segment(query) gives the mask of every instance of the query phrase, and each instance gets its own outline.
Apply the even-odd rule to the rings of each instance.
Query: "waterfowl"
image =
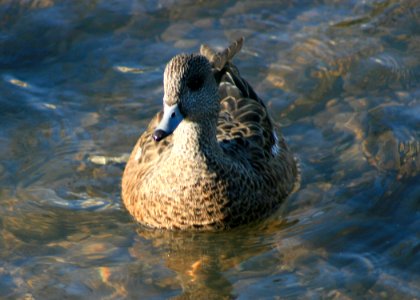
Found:
[[[189,230],[217,230],[229,228],[261,219],[273,213],[293,189],[298,173],[294,157],[288,148],[280,132],[276,129],[264,103],[257,95],[247,81],[242,78],[231,60],[241,49],[243,42],[242,38],[234,42],[222,52],[216,52],[206,45],[202,45],[199,54],[180,54],[172,58],[166,66],[164,73],[164,85],[163,108],[151,121],[148,127],[138,140],[125,167],[122,179],[122,199],[129,213],[139,222],[147,226],[157,228]]]

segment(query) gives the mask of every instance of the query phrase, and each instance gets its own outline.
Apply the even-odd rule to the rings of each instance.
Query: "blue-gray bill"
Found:
[[[153,134],[153,139],[158,142],[173,133],[173,132],[181,122],[183,120],[183,116],[181,113],[177,104],[170,106],[165,103],[164,106],[164,111],[163,116],[159,124],[156,128]]]

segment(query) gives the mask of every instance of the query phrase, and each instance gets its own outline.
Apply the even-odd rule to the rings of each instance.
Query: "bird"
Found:
[[[121,183],[123,204],[135,220],[146,227],[173,230],[217,231],[225,230],[264,219],[276,211],[295,187],[299,172],[295,157],[288,147],[284,138],[270,116],[267,107],[251,86],[240,74],[232,59],[242,48],[245,39],[239,38],[222,51],[217,52],[207,45],[201,45],[199,53],[175,55],[167,64],[163,76],[164,93],[163,98],[163,109],[156,114],[138,140],[133,149],[124,170]]]

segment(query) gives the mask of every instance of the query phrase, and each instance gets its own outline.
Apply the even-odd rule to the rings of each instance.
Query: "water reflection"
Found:
[[[50,0],[34,1],[0,1],[0,297],[13,299],[102,298],[106,299],[229,298],[320,298],[337,299],[372,298],[415,299],[420,297],[418,218],[420,192],[419,185],[419,71],[419,6],[416,0],[392,1],[320,1],[303,3],[299,1],[264,2],[246,1],[114,1],[74,2]],[[120,181],[125,159],[135,141],[161,105],[163,68],[168,59],[179,52],[196,51],[201,42],[220,47],[241,34],[246,38],[245,48],[236,60],[242,75],[250,81],[268,105],[300,161],[302,172],[301,187],[271,219],[223,233],[184,233],[153,231],[136,225],[120,205]]]
[[[231,298],[235,296],[234,289],[232,284],[225,272],[232,269],[240,270],[246,268],[247,260],[253,257],[263,256],[273,248],[274,234],[291,225],[295,222],[275,221],[270,223],[246,226],[231,231],[227,233],[192,233],[146,230],[138,230],[139,236],[151,242],[161,253],[166,266],[175,271],[181,283],[183,292],[179,298],[185,299],[208,297],[214,299]],[[132,253],[136,256],[142,256],[141,250],[143,246],[140,242],[138,245],[133,245]],[[255,269],[246,276],[254,272],[261,275],[266,272],[262,264],[258,267],[254,264]]]

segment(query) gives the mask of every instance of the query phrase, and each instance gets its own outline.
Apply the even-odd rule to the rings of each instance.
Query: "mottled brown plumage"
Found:
[[[122,182],[122,195],[124,203],[128,210],[139,222],[152,227],[174,229],[216,230],[229,228],[263,218],[274,212],[293,188],[297,177],[296,164],[282,137],[275,129],[264,104],[230,61],[242,47],[243,39],[239,39],[224,51],[217,53],[204,44],[200,50],[201,54],[185,55],[177,55],[167,65],[164,76],[164,110],[167,115],[169,110],[172,114],[165,117],[164,112],[159,112],[152,120],[146,130],[139,139],[133,150],[124,172]]]

